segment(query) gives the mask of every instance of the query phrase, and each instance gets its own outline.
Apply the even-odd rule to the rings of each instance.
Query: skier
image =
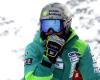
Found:
[[[24,76],[25,80],[100,80],[100,78],[99,73],[94,72],[93,62],[91,54],[89,45],[84,41],[80,39],[72,28],[71,26],[72,16],[64,4],[58,3],[52,3],[47,5],[42,9],[40,17],[40,29],[37,33],[33,41],[26,47],[25,52],[25,57],[24,72]]]

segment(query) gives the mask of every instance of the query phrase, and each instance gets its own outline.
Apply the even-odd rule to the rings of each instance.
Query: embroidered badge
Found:
[[[74,51],[69,53],[68,54],[70,61],[71,62],[75,62],[79,61],[79,55],[76,54],[79,52]]]
[[[25,64],[27,65],[32,64],[32,58],[29,58],[25,60]]]
[[[58,57],[55,64],[55,67],[59,69],[63,69],[63,64],[64,66],[62,59],[59,57]]]

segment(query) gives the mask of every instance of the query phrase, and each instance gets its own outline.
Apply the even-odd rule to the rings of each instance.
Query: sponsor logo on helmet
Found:
[[[51,15],[61,16],[61,12],[60,14],[59,10],[48,10],[50,11],[46,10],[42,13],[42,16],[46,16],[44,17]]]
[[[58,11],[60,10],[49,10],[49,15],[54,15],[61,16],[60,12]]]
[[[48,10],[46,10],[41,14],[44,16],[48,16],[49,14]]]

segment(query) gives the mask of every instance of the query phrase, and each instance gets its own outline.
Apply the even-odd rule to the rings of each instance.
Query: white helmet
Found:
[[[42,9],[40,19],[70,19],[72,15],[71,14],[67,7],[63,4],[59,3],[54,3],[47,5]]]
[[[65,21],[64,25],[65,24],[64,26],[67,28],[69,28],[71,25],[72,15],[68,9],[64,4],[58,3],[51,3],[53,4],[49,4],[44,7],[41,12],[40,19],[40,20],[43,19],[64,19]]]
[[[72,15],[71,14],[68,9],[64,4],[58,3],[52,3],[47,5],[42,9],[40,17],[40,20],[45,19],[59,19],[64,20],[63,24],[65,29],[63,30],[67,33],[69,29],[71,26]]]

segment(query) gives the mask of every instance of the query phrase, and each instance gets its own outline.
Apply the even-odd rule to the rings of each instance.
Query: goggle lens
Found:
[[[49,20],[43,19],[45,20],[41,20],[41,30],[44,32],[48,32],[49,29],[52,29],[56,32],[60,32],[61,30],[62,25],[60,24],[62,24],[61,21],[62,20]]]

